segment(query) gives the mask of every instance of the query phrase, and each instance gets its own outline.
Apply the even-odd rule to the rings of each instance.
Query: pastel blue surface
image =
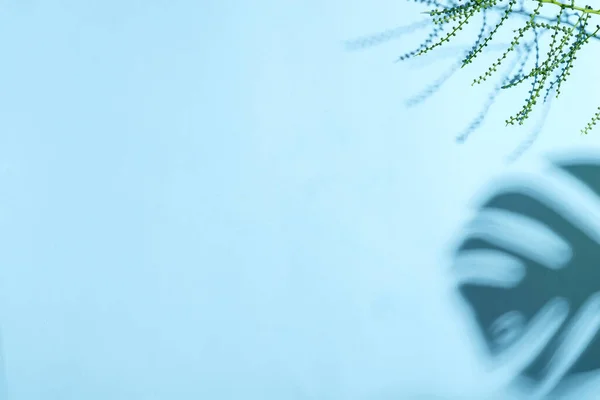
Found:
[[[454,135],[475,115],[490,88],[469,88],[470,80],[487,66],[483,63],[463,72],[428,103],[408,110],[403,102],[445,69],[453,59],[411,65],[393,63],[397,56],[420,42],[416,35],[365,52],[346,53],[343,40],[415,21],[423,9],[411,3],[388,1],[157,1],[25,1],[0,4],[0,324],[9,399],[178,399],[407,399],[420,394],[453,395],[485,391],[482,368],[445,273],[447,247],[468,215],[471,197],[495,174],[506,169],[505,158],[527,135],[504,128],[503,119],[514,112],[519,96],[500,102],[489,122],[464,145],[455,144]],[[598,133],[582,139],[578,132],[597,105],[582,103],[576,73],[547,124],[548,128],[521,164],[546,151],[574,144],[599,145]],[[590,94],[598,92],[598,82],[584,83]],[[580,68],[594,71],[594,62],[582,60]]]

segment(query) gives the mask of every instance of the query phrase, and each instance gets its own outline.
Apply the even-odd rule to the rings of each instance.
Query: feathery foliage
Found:
[[[564,3],[558,0],[445,0],[413,0],[430,8],[425,13],[429,17],[412,25],[354,41],[349,43],[349,48],[354,49],[369,47],[391,40],[401,35],[427,27],[431,28],[428,36],[417,48],[400,56],[397,61],[407,60],[445,48],[470,24],[479,22],[480,26],[474,45],[464,53],[459,62],[420,95],[410,100],[409,104],[420,102],[438,90],[453,73],[471,64],[484,52],[502,49],[499,57],[480,75],[473,80],[472,85],[478,85],[499,74],[499,82],[478,116],[465,131],[458,135],[457,139],[462,142],[480,125],[500,91],[528,84],[529,88],[526,98],[520,109],[506,119],[506,125],[523,125],[538,104],[545,103],[549,107],[551,99],[559,97],[581,51],[591,40],[599,40],[600,25],[591,26],[593,19],[600,14],[600,10],[587,5],[582,7],[573,0]],[[494,46],[500,31],[511,21],[517,20],[522,21],[521,27],[513,30],[513,38],[510,43]],[[600,106],[590,122],[580,131],[584,134],[588,134],[600,119]],[[541,39],[547,35],[551,35],[545,43]]]

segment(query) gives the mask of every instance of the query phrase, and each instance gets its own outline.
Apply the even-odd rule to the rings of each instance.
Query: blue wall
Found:
[[[508,169],[533,168],[542,153],[572,145],[600,146],[599,133],[582,139],[578,132],[597,105],[584,103],[575,73],[538,143],[520,162],[507,166],[504,158],[527,137],[527,129],[505,129],[503,123],[524,97],[507,95],[481,130],[462,146],[455,143],[455,135],[476,113],[492,86],[469,88],[473,77],[487,68],[483,61],[459,73],[442,92],[420,107],[408,109],[402,103],[455,61],[426,57],[422,63],[395,64],[396,57],[419,42],[420,36],[409,36],[368,51],[348,53],[341,44],[347,39],[421,19],[419,6],[391,1],[167,1],[27,1],[0,5],[0,321],[9,399],[196,399],[408,399],[418,394],[478,396],[496,386],[480,364],[481,358],[446,273],[453,237],[469,216],[471,198],[492,177]],[[594,71],[594,62],[582,60],[578,68]],[[592,97],[599,83],[583,83]]]

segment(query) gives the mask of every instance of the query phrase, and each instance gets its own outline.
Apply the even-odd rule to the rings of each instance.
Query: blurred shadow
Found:
[[[483,341],[489,359],[496,368],[512,370],[511,389],[517,389],[525,399],[567,398],[600,398],[600,285],[600,154],[573,155],[553,160],[551,169],[533,178],[521,177],[510,179],[489,189],[485,199],[477,208],[474,218],[465,229],[455,250],[452,271],[461,297],[468,306],[477,331],[475,335]],[[586,384],[590,397],[583,393],[575,395]]]
[[[368,49],[385,44],[427,28],[430,30],[429,34],[418,47],[402,54],[397,58],[396,62],[407,61],[420,61],[421,65],[413,64],[421,69],[423,65],[431,65],[436,60],[452,57],[458,58],[455,62],[439,76],[435,78],[420,92],[405,101],[406,107],[413,107],[422,103],[441,91],[444,85],[463,67],[466,59],[471,56],[472,51],[484,40],[484,33],[487,28],[487,22],[484,14],[481,30],[474,46],[463,46],[446,45],[442,48],[436,48],[435,51],[422,53],[438,36],[440,32],[438,25],[429,17],[408,25],[345,41],[344,46],[346,51],[356,51]],[[468,125],[455,135],[456,143],[465,143],[482,125],[488,116],[492,107],[503,92],[502,88],[523,78],[524,74],[524,69],[530,59],[535,59],[535,66],[539,68],[539,41],[552,30],[545,29],[535,33],[534,40],[527,40],[515,45],[507,68],[503,71],[497,71],[500,78],[493,89],[488,94],[488,98]],[[543,99],[544,106],[542,117],[538,119],[533,129],[517,148],[508,155],[506,161],[510,163],[518,159],[531,148],[539,136],[547,118],[557,87],[552,83],[545,91]],[[504,52],[514,44],[492,42],[482,47],[481,54],[486,53]],[[523,16],[524,10],[514,10],[514,14]],[[417,2],[427,4],[427,0],[416,0]]]

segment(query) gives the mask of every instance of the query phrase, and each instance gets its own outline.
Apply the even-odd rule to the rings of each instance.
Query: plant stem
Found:
[[[562,3],[556,0],[535,0],[541,3],[553,4],[558,6],[562,8],[566,8],[583,12],[584,13],[595,14],[600,15],[600,10],[597,10],[590,8],[576,6],[573,1],[571,4],[568,4]]]

